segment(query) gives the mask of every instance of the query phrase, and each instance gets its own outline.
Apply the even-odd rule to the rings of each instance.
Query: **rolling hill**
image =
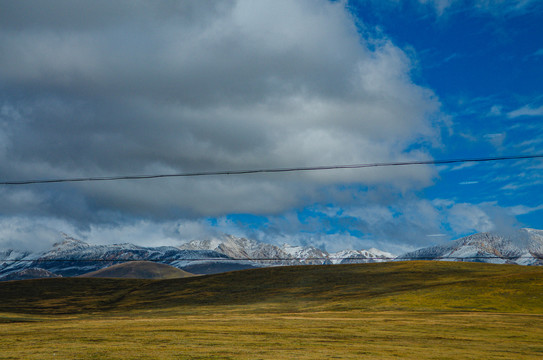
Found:
[[[0,283],[1,302],[0,312],[40,313],[45,314],[98,312],[122,312],[146,309],[166,309],[209,306],[240,306],[267,311],[319,311],[345,309],[380,311],[414,310],[421,311],[478,311],[535,313],[543,314],[543,268],[511,265],[499,265],[475,263],[435,262],[419,261],[325,266],[300,266],[265,268],[186,278],[165,280],[104,279],[92,278],[56,278],[6,282]]]
[[[81,275],[81,277],[108,278],[115,278],[148,279],[169,279],[190,277],[195,275],[177,268],[164,264],[147,261],[133,261],[119,264]]]
[[[353,359],[540,359],[543,352],[543,267],[452,262],[414,261],[360,264],[274,267],[168,280],[88,278],[56,278],[0,282],[0,345],[2,358],[36,360],[54,358],[79,359],[262,359],[285,360],[293,358],[307,360],[330,358]]]

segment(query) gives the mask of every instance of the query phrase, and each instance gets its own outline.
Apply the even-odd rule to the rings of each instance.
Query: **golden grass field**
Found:
[[[0,359],[470,359],[543,359],[543,267],[439,262],[398,262],[377,264],[286,267],[250,270],[214,275],[171,280],[136,280],[80,278],[35,280],[0,283]]]

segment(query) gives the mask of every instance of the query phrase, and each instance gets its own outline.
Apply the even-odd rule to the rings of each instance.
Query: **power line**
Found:
[[[275,258],[271,257],[261,258],[238,258],[222,257],[212,258],[208,257],[196,258],[176,258],[161,261],[155,260],[131,259],[104,259],[100,258],[92,259],[0,259],[0,262],[34,262],[38,263],[49,262],[86,262],[129,262],[148,261],[158,263],[170,263],[178,261],[282,261],[286,262],[291,261],[315,261],[338,260],[367,261],[401,261],[424,260],[465,260],[488,259],[516,260],[521,259],[534,259],[543,260],[543,257],[533,256],[529,255],[511,256],[483,255],[478,256],[470,256],[464,257],[460,256],[434,257],[427,256],[421,257],[370,257],[366,258],[352,257],[315,257],[305,258],[301,257],[291,258]]]
[[[270,173],[277,173],[330,170],[343,169],[355,169],[377,167],[406,166],[417,165],[438,165],[471,162],[485,162],[530,159],[543,158],[543,154],[536,154],[534,155],[523,155],[477,158],[468,158],[437,160],[399,162],[387,162],[358,164],[336,165],[305,167],[279,168],[239,170],[210,171],[196,172],[190,172],[166,174],[130,175],[95,177],[66,178],[48,179],[37,179],[4,181],[0,182],[0,185],[23,185],[74,182],[108,181],[131,180],[141,180],[176,177],[196,177],[209,176],[238,175]]]

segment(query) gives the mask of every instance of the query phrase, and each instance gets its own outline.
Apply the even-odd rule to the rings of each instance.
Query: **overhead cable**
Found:
[[[220,257],[214,258],[210,257],[192,258],[176,258],[165,260],[145,260],[157,263],[171,263],[179,261],[195,262],[196,261],[218,261],[237,261],[241,262],[252,261],[290,262],[295,261],[303,262],[316,261],[348,260],[366,262],[397,261],[436,260],[457,260],[455,261],[490,259],[512,260],[527,259],[543,260],[543,258],[539,256],[526,255],[510,256],[486,255],[477,255],[475,256],[428,256],[406,257],[402,256],[394,257],[370,257],[366,258],[350,257],[311,257],[307,258],[301,257],[282,258],[266,257],[253,258],[251,257],[242,258]],[[137,262],[144,259],[108,259],[100,258],[78,259],[55,259],[40,258],[36,259],[0,259],[0,262],[30,262],[37,263],[60,262],[71,262],[75,263],[82,262],[86,263],[93,262],[119,263],[130,262]]]
[[[21,185],[78,182],[108,181],[131,180],[140,180],[179,177],[192,177],[253,174],[316,171],[343,169],[355,169],[377,167],[408,166],[415,165],[440,165],[457,163],[476,162],[486,162],[512,160],[517,160],[543,158],[543,154],[536,154],[534,155],[523,155],[477,158],[468,158],[437,160],[410,161],[400,162],[388,162],[357,164],[314,166],[310,167],[275,168],[261,169],[235,170],[191,172],[164,174],[132,175],[70,178],[42,179],[16,180],[8,181],[0,181],[0,185]]]

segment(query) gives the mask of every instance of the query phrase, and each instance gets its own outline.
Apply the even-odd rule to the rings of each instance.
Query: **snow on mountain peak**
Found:
[[[375,249],[365,250],[349,250],[331,254],[327,252],[312,246],[307,246],[293,245],[286,243],[280,246],[273,245],[250,239],[240,238],[230,235],[225,235],[222,239],[202,240],[191,241],[178,247],[181,249],[199,249],[214,250],[237,259],[247,259],[255,262],[261,265],[287,265],[310,264],[336,264],[343,263],[385,261],[393,259],[395,256],[389,253]]]
[[[400,258],[404,260],[422,259],[429,260],[437,260],[478,261],[496,263],[509,263],[527,265],[538,265],[542,264],[543,252],[543,231],[532,229],[520,229],[515,232],[510,234],[482,233],[475,234],[453,241],[440,245],[428,247],[404,254]]]
[[[61,233],[63,239],[53,244],[53,248],[56,249],[63,249],[63,250],[79,248],[79,249],[86,248],[90,246],[89,244],[81,240],[72,237],[64,233]]]

